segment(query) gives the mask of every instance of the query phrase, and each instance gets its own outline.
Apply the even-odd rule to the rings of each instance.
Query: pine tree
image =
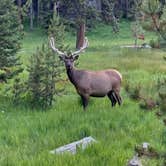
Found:
[[[118,32],[119,31],[119,27],[117,19],[115,15],[115,9],[116,1],[114,0],[103,0],[102,3],[103,11],[102,9],[102,14],[104,19],[107,24],[110,24],[111,22],[113,30],[114,32]]]
[[[97,12],[95,8],[92,4],[92,1],[82,0],[71,0],[65,1],[67,0],[61,0],[61,6],[63,6],[64,11],[63,13],[64,17],[76,27],[76,49],[80,49],[83,46],[85,37],[85,33],[87,25],[87,24],[90,20],[91,23],[90,23],[92,26],[92,22],[98,18],[98,16]]]
[[[63,91],[63,88],[58,88],[57,86],[57,82],[61,81],[61,74],[63,70],[62,65],[58,57],[59,56],[52,52],[52,51],[49,46],[49,44],[45,45],[43,44],[41,48],[38,48],[35,54],[31,57],[30,61],[30,65],[28,68],[29,74],[28,87],[31,93],[31,101],[34,107],[35,106],[39,106],[45,109],[51,106],[53,102],[55,96]],[[50,24],[48,33],[50,37],[51,36],[55,38],[56,45],[58,45],[58,47],[62,47],[63,40],[64,36],[64,27],[60,22],[60,18],[56,15],[55,14],[53,18],[51,21],[51,26]]]
[[[150,17],[152,21],[152,23],[154,27],[154,29],[157,33],[159,37],[159,41],[160,39],[162,43],[163,41],[163,45],[165,48],[166,42],[166,1],[164,0],[146,0],[146,1],[144,0],[143,3],[143,9],[146,15],[150,16]]]
[[[134,3],[130,13],[131,13],[131,16],[132,14],[134,18],[134,22],[131,23],[131,29],[133,33],[133,36],[135,41],[134,45],[135,43],[135,47],[137,47],[137,40],[139,39],[144,40],[144,33],[143,29],[141,25],[141,20],[142,22],[141,17],[142,17],[141,10],[142,0],[136,0],[132,3]]]
[[[14,4],[14,1],[8,0],[2,0],[0,4],[0,74],[0,81],[5,81],[6,83],[6,79],[12,77],[16,74],[18,74],[18,72],[16,72],[17,68],[16,66],[19,66],[19,59],[16,55],[16,54],[20,47],[20,40],[22,35],[21,30],[21,26],[19,20],[18,12],[17,8]]]
[[[39,23],[43,28],[48,29],[48,25],[50,25],[50,21],[52,17],[53,13],[52,7],[53,1],[51,0],[40,0],[40,6],[38,2],[38,18],[37,18],[39,21]]]
[[[56,12],[57,11],[54,11],[53,15],[53,19],[52,17],[51,22],[48,29],[48,36],[50,37],[54,37],[54,38],[56,45],[58,48],[64,46],[62,45],[64,42],[64,38],[65,38],[64,34],[65,36],[64,30],[65,32],[65,28],[63,24],[63,23],[60,22],[60,18]]]

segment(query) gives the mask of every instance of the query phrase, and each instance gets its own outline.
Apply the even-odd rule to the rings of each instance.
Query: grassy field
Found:
[[[89,39],[90,45],[86,52],[80,56],[78,68],[84,68],[94,70],[99,70],[109,68],[117,68],[122,74],[124,79],[122,89],[123,105],[112,108],[108,98],[91,98],[89,106],[85,113],[80,104],[79,97],[76,93],[74,88],[70,82],[66,84],[67,95],[58,98],[53,107],[49,111],[35,110],[30,110],[30,108],[21,105],[15,106],[1,96],[0,107],[0,165],[3,166],[82,166],[125,166],[128,161],[134,154],[134,149],[135,145],[145,142],[149,142],[158,151],[163,152],[166,148],[166,130],[161,119],[154,115],[156,110],[150,111],[146,111],[139,108],[138,102],[133,101],[129,98],[124,89],[125,82],[132,84],[141,84],[142,88],[142,92],[154,97],[155,85],[158,79],[166,76],[166,66],[163,57],[165,53],[160,50],[136,50],[120,49],[120,45],[130,44],[134,43],[130,30],[129,23],[122,23],[120,34],[113,34],[110,26],[106,26],[100,25],[87,34]],[[42,42],[46,42],[47,38],[43,31],[37,29],[32,32],[25,31],[25,37],[23,41],[23,46],[19,53],[24,64],[28,64],[28,59],[35,51],[36,47],[41,45]],[[92,136],[99,142],[82,151],[81,150],[75,155],[66,154],[62,155],[53,155],[48,152],[58,147],[85,137],[86,136]],[[162,159],[147,159],[144,159],[144,166],[159,166],[163,163]],[[66,43],[70,45],[74,49],[75,39],[73,34],[66,34]],[[155,37],[153,33],[145,33],[146,42]]]

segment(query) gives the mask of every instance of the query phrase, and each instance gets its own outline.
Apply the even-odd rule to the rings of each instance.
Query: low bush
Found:
[[[160,111],[165,112],[166,114],[166,79],[162,79],[164,80],[159,80],[158,82],[158,86],[157,84],[159,91],[158,89],[159,103]]]
[[[159,40],[157,40],[151,39],[150,42],[151,43],[149,43],[152,48],[160,48],[160,45]]]
[[[130,98],[136,100],[142,99],[141,98],[141,85],[140,84],[136,85],[135,86],[128,83],[126,83],[125,88],[126,92],[128,93]]]

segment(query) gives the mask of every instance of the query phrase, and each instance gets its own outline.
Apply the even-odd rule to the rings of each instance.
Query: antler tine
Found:
[[[73,52],[72,55],[77,55],[85,50],[85,47],[86,49],[89,45],[88,39],[89,38],[85,37],[84,43],[82,47],[77,51]]]
[[[52,36],[50,39],[50,44],[51,48],[61,56],[64,56],[66,54],[58,50],[55,46],[54,38]]]

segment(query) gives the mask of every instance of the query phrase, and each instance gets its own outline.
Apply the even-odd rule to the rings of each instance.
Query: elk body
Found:
[[[95,97],[100,97],[109,96],[107,97],[111,100],[112,106],[112,107],[116,105],[117,101],[120,106],[122,102],[122,100],[120,94],[120,90],[122,78],[121,74],[116,70],[112,69],[110,69],[99,71],[79,70],[74,67],[74,61],[78,59],[80,53],[88,46],[88,41],[86,37],[83,47],[79,50],[69,55],[60,51],[55,47],[54,40],[52,37],[50,40],[50,44],[52,49],[59,54],[59,58],[64,61],[68,77],[71,82],[75,87],[77,92],[81,97],[83,106],[85,111],[88,104],[89,98],[90,96]]]

